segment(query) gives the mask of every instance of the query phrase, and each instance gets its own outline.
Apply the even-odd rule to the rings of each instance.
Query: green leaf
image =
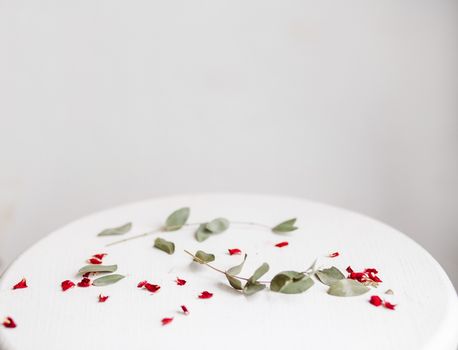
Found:
[[[260,278],[269,271],[269,266],[267,263],[263,263],[253,274],[249,279],[249,282],[253,284],[254,283],[260,279],[258,278]]]
[[[175,245],[174,243],[158,237],[155,241],[154,243],[154,247],[163,251],[171,255],[172,254],[174,253],[175,249]]]
[[[240,280],[230,275],[226,274],[226,278],[227,278],[230,284],[234,289],[241,290],[243,289],[242,284]]]
[[[252,295],[266,288],[267,287],[263,284],[256,282],[252,282],[248,281],[243,288],[243,291],[245,295]]]
[[[269,288],[273,291],[288,294],[296,294],[304,292],[314,285],[314,281],[308,276],[302,273],[293,271],[285,271],[276,275],[272,280]]]
[[[355,280],[351,279],[341,279],[331,285],[327,292],[329,294],[335,296],[347,297],[354,296],[358,296],[363,294],[371,290],[366,286]]]
[[[82,275],[89,272],[89,273],[94,272],[107,272],[111,273],[116,271],[117,269],[117,265],[88,265],[83,267],[78,271],[79,276],[80,275]]]
[[[127,223],[118,227],[110,228],[104,230],[99,233],[98,236],[102,236],[119,235],[129,232],[132,227],[132,223],[130,222],[128,223]]]
[[[272,228],[272,231],[276,233],[281,233],[290,232],[295,230],[299,228],[294,226],[294,225],[296,221],[296,218],[294,218],[285,221],[279,224]]]
[[[178,230],[184,225],[185,225],[189,217],[190,213],[190,208],[186,207],[177,210],[170,214],[166,220],[165,226],[165,230],[168,231],[174,231]]]
[[[98,278],[94,280],[92,284],[95,286],[104,286],[116,283],[117,282],[124,278],[125,276],[117,274],[111,274],[113,275],[109,275]]]
[[[333,266],[333,267],[330,268],[317,271],[315,274],[319,281],[326,285],[330,286],[339,280],[344,279],[345,279],[345,275],[337,268]]]
[[[195,236],[197,240],[197,241],[201,242],[209,238],[212,233],[212,232],[207,230],[206,227],[207,224],[205,223],[201,223],[203,224],[200,224],[196,232],[195,231]]]
[[[194,261],[202,264],[205,263],[211,262],[215,260],[215,256],[214,254],[210,254],[200,250],[198,250],[195,254],[196,259],[195,257]]]
[[[244,258],[241,264],[235,266],[230,268],[226,271],[226,274],[232,275],[234,276],[240,273],[242,270],[247,257],[247,254],[245,254]]]
[[[230,224],[229,220],[225,218],[216,218],[210,222],[205,225],[206,230],[210,231],[212,233],[221,233],[225,231],[229,228]]]

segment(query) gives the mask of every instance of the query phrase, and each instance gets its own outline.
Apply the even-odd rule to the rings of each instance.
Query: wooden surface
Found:
[[[19,326],[13,330],[0,327],[0,350],[46,349],[50,350],[93,349],[258,349],[445,349],[455,350],[458,342],[457,326],[458,322],[457,295],[448,278],[436,261],[420,246],[394,229],[364,216],[328,206],[292,198],[244,195],[191,195],[150,200],[105,211],[74,222],[53,233],[33,246],[13,263],[0,280],[0,317],[12,316]],[[339,298],[326,294],[327,287],[317,282],[313,288],[300,295],[287,295],[264,291],[250,297],[240,295],[227,286],[225,277],[201,265],[193,264],[183,250],[204,250],[216,254],[215,265],[225,269],[240,262],[241,256],[228,256],[227,248],[240,248],[249,255],[243,274],[248,275],[265,260],[271,267],[266,279],[283,270],[305,270],[315,258],[319,258],[319,265],[326,267],[334,265],[343,270],[349,265],[357,269],[376,267],[383,282],[379,288],[359,297]],[[154,236],[107,248],[105,244],[117,238],[95,236],[100,230],[130,221],[134,224],[129,236],[159,227],[170,212],[182,206],[191,206],[190,222],[199,222],[222,216],[235,221],[252,221],[272,225],[291,217],[297,217],[299,230],[286,235],[278,235],[262,229],[239,225],[202,243],[195,241],[192,228],[157,235],[175,242],[177,251],[171,256],[152,248]],[[75,288],[64,293],[60,289],[60,281],[67,279],[76,280],[76,273],[91,254],[108,252],[105,262],[119,264],[118,272],[128,277],[114,285],[105,287]],[[368,304],[369,295],[378,294],[398,305],[395,312]],[[162,286],[161,291],[154,295],[135,287],[138,282],[145,279]],[[10,288],[23,277],[27,278],[30,288],[14,291]],[[196,297],[203,289],[214,293],[213,299],[201,300]],[[173,281],[178,276],[187,280],[187,286],[179,287]],[[96,301],[101,292],[111,298],[103,305]],[[165,317],[175,317],[171,324],[162,327],[160,320]],[[289,241],[290,246],[279,249],[274,244],[284,240]],[[342,255],[332,260],[325,255],[338,250]],[[191,313],[186,317],[179,312],[184,303]],[[391,288],[395,294],[388,297],[382,293]]]

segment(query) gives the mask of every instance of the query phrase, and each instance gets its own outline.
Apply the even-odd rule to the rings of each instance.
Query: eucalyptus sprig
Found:
[[[263,229],[267,229],[275,233],[284,233],[291,232],[299,228],[295,226],[296,218],[286,220],[272,227],[261,223],[241,221],[232,221],[223,217],[219,217],[206,222],[194,223],[188,223],[191,211],[189,207],[184,207],[174,211],[167,217],[163,226],[155,230],[109,243],[105,246],[111,246],[162,232],[166,232],[177,231],[185,227],[197,227],[195,234],[196,241],[202,242],[214,235],[224,232],[234,225],[241,226],[247,226],[258,227]],[[121,235],[130,231],[132,224],[128,223],[118,227],[110,228],[104,230],[97,235],[104,236]]]

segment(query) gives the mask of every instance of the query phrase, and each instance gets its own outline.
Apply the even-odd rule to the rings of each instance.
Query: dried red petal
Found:
[[[353,273],[354,272],[352,268],[349,266],[346,268],[346,271],[349,273]]]
[[[181,308],[184,314],[187,315],[189,314],[189,312],[186,306],[185,305],[181,305]]]
[[[99,302],[102,303],[106,301],[109,297],[110,296],[103,296],[101,293],[98,298]]]
[[[199,296],[200,299],[208,299],[212,297],[213,295],[214,294],[207,291],[203,291]]]
[[[384,307],[389,309],[391,310],[395,310],[396,305],[395,304],[391,304],[390,302],[385,301],[384,303]]]
[[[147,290],[154,293],[158,291],[161,287],[158,285],[147,283],[143,286],[147,289]]]
[[[65,291],[75,286],[75,282],[74,284],[73,282],[69,280],[66,280],[61,283],[62,290]]]
[[[82,288],[89,287],[91,284],[91,280],[88,278],[84,277],[81,281],[77,283],[78,288],[79,287],[84,287]]]
[[[108,254],[104,253],[101,253],[103,254],[96,254],[92,256],[95,258],[101,260]]]
[[[15,285],[13,286],[13,290],[17,289],[21,289],[29,287],[27,285],[26,279],[24,277],[22,280]]]
[[[330,256],[328,257],[333,258],[337,257],[341,254],[339,252],[335,252],[328,255]]]
[[[140,282],[139,282],[137,286],[139,288],[140,288],[144,287],[147,283],[147,281],[145,280]]]
[[[100,259],[96,258],[91,258],[87,261],[91,264],[96,264],[94,265],[102,264],[102,261]]]
[[[379,296],[373,295],[372,297],[371,295],[370,302],[371,304],[377,307],[381,305],[382,305],[383,301]]]
[[[161,320],[162,324],[162,325],[166,325],[172,322],[173,321],[173,317],[171,318],[164,318]]]
[[[16,328],[17,326],[14,320],[10,317],[6,317],[2,324],[3,324],[4,327],[9,328]]]
[[[91,272],[87,272],[83,274],[82,277],[86,277],[86,278],[90,276]]]
[[[177,285],[182,286],[186,284],[186,280],[182,279],[181,279],[177,277],[176,280]]]
[[[347,278],[356,280],[362,283],[370,282],[380,283],[383,281],[377,276],[375,275],[379,272],[376,269],[372,268],[366,269],[362,272],[354,272],[352,268],[349,265],[346,270],[349,274]]]
[[[289,244],[289,243],[285,241],[283,242],[282,242],[275,244],[275,246],[280,248],[283,247],[288,246]]]
[[[229,254],[232,255],[241,254],[241,250],[237,248],[233,248],[235,249],[228,249]]]

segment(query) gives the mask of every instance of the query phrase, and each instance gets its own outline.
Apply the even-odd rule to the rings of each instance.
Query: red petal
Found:
[[[13,319],[10,317],[6,317],[2,324],[3,324],[4,327],[9,328],[16,328],[17,326]]]
[[[89,287],[91,284],[91,280],[88,278],[84,277],[81,281],[77,283],[78,288],[79,287],[84,287],[82,288]]]
[[[105,253],[101,253],[99,254],[94,254],[93,257],[98,259],[101,260],[107,255],[109,255]]]
[[[288,246],[289,244],[289,243],[285,241],[283,242],[282,242],[275,244],[275,246],[280,248],[283,247]]]
[[[353,273],[354,272],[352,268],[349,266],[346,268],[346,271],[349,273]]]
[[[385,308],[387,308],[391,310],[395,310],[396,305],[390,303],[386,301],[384,303]]]
[[[228,251],[230,255],[241,254],[241,250],[237,248],[233,248],[235,249],[228,249]]]
[[[333,258],[337,257],[341,254],[339,252],[335,252],[328,255],[330,256],[328,257]]]
[[[212,297],[213,295],[214,294],[207,291],[203,291],[199,296],[200,299],[208,299]]]
[[[102,303],[104,302],[110,297],[108,296],[103,296],[101,293],[98,298],[100,300],[98,301]]]
[[[97,265],[102,263],[102,261],[100,259],[96,258],[91,258],[87,261],[91,264],[93,264]]]
[[[186,280],[182,279],[181,279],[177,277],[176,280],[177,285],[182,286],[186,284]]]
[[[73,282],[69,280],[66,280],[61,283],[62,290],[65,291],[75,286],[75,282],[74,284]]]
[[[184,314],[187,315],[189,314],[189,312],[186,306],[185,305],[181,305],[181,308]]]
[[[164,318],[161,320],[162,324],[162,325],[166,325],[172,322],[173,320],[173,318]]]
[[[144,286],[147,290],[154,293],[158,291],[161,287],[159,285],[149,284],[151,283],[146,283]]]
[[[383,302],[381,298],[378,296],[373,295],[372,297],[371,295],[370,302],[371,304],[377,307],[381,305],[382,305]]]
[[[144,287],[147,283],[146,279],[145,281],[142,281],[138,283],[137,287],[140,288]]]
[[[26,280],[24,277],[22,280],[15,285],[13,286],[13,290],[17,289],[21,289],[26,288],[28,287],[26,281]]]

